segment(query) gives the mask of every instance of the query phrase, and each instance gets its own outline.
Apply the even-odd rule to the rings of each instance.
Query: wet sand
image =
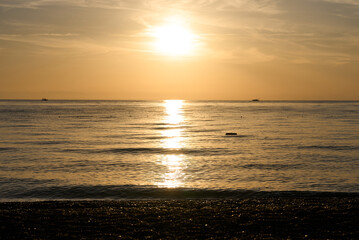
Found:
[[[142,200],[120,201],[60,201],[38,202],[18,202],[0,203],[0,239],[151,239],[247,239],[359,239],[359,197],[296,198],[271,197],[267,198],[231,200]]]

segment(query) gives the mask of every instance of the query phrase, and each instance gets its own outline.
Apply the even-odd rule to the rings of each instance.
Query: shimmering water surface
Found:
[[[359,102],[257,102],[179,101],[173,100],[152,102],[148,101],[4,101],[0,102],[0,200],[59,199],[109,199],[187,197],[221,197],[261,191],[359,192]],[[238,136],[225,136],[226,132],[236,132]]]

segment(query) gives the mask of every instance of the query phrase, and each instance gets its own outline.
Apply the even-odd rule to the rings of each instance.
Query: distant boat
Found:
[[[253,102],[258,102],[260,100],[258,99],[252,99]]]
[[[229,136],[236,136],[237,134],[238,133],[229,132],[224,135]]]
[[[46,98],[42,98],[41,101],[48,101],[48,99]]]

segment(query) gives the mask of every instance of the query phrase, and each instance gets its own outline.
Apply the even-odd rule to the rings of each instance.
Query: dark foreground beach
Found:
[[[301,198],[295,197],[271,197],[267,198],[252,198],[236,200],[141,200],[119,201],[59,201],[37,202],[16,202],[0,203],[0,239],[7,239],[134,239],[236,239],[359,239],[359,197],[351,197]]]

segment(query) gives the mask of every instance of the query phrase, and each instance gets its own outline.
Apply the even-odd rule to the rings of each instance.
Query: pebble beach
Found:
[[[359,219],[359,196],[346,197],[311,198],[289,197],[253,198],[233,200],[134,200],[114,201],[56,201],[34,202],[8,202],[0,203],[0,232],[1,239],[359,239],[359,233],[358,225]]]

